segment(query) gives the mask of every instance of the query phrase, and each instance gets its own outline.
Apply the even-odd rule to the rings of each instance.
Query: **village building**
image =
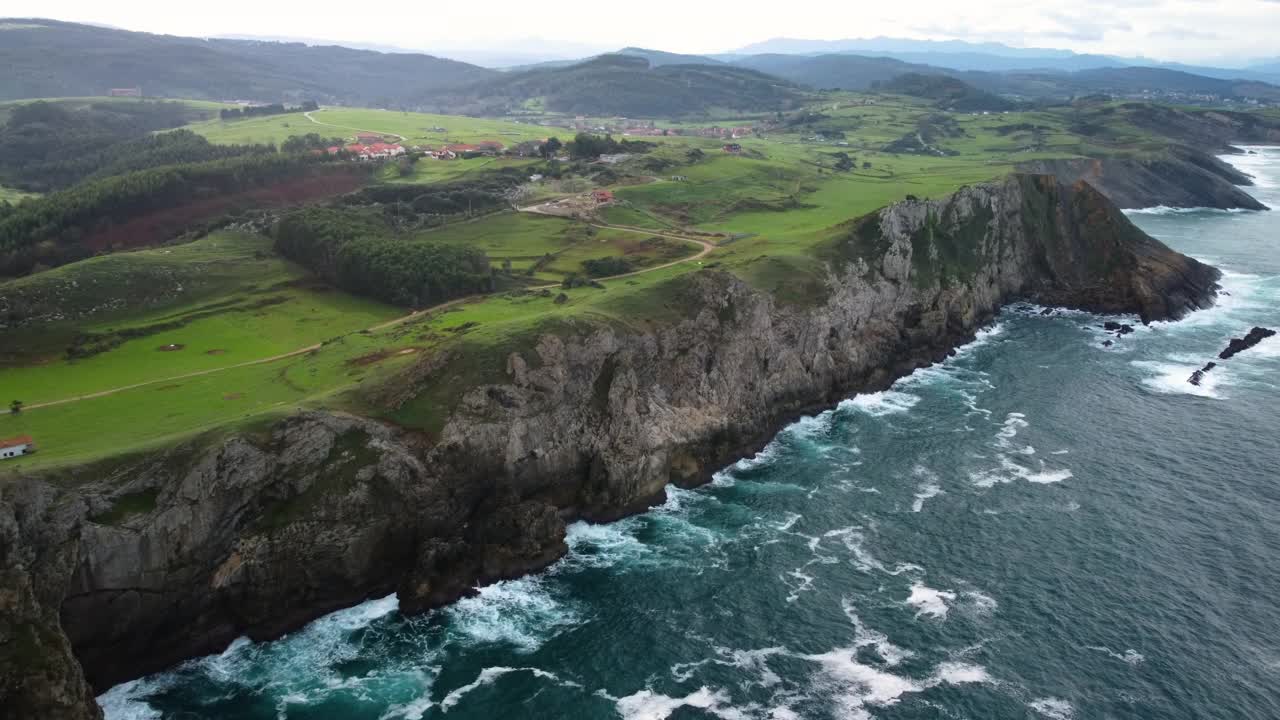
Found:
[[[592,199],[598,204],[606,204],[614,201],[614,196],[612,192],[608,190],[597,190],[592,192]]]
[[[34,441],[32,437],[28,435],[24,435],[6,439],[0,440],[0,459],[10,459],[22,456],[34,451]]]

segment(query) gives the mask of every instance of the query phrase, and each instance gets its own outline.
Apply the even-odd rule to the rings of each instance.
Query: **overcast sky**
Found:
[[[1280,56],[1280,0],[897,0],[871,3],[854,0],[812,0],[802,3],[765,3],[754,0],[604,0],[595,2],[551,3],[492,0],[465,2],[409,0],[332,4],[286,0],[219,0],[215,2],[144,2],[137,0],[4,0],[0,14],[100,23],[132,30],[198,36],[237,34],[318,38],[437,51],[463,47],[510,52],[531,37],[604,49],[633,45],[679,52],[722,52],[774,37],[832,39],[883,36],[935,39],[992,40],[1016,46],[1068,48],[1072,50],[1190,62],[1221,62]]]

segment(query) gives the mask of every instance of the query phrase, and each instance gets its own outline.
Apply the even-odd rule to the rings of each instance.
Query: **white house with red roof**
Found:
[[[28,435],[24,435],[0,440],[0,459],[10,459],[22,456],[31,452],[34,450],[34,441],[32,437]]]

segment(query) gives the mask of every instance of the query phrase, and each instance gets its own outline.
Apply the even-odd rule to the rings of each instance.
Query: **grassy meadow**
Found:
[[[710,264],[775,294],[780,302],[812,303],[824,296],[825,270],[814,249],[841,232],[843,223],[907,196],[937,197],[969,183],[999,178],[1024,160],[1125,152],[1159,145],[1114,107],[992,114],[940,113],[920,100],[837,92],[812,107],[810,118],[740,140],[741,154],[724,153],[721,139],[695,137],[643,138],[656,143],[653,152],[623,161],[596,178],[531,185],[528,204],[610,187],[619,201],[596,212],[594,222],[505,211],[412,234],[414,239],[483,249],[496,271],[533,288],[468,299],[388,325],[408,312],[332,289],[273,253],[269,238],[247,233],[218,232],[185,245],[106,255],[0,284],[0,294],[30,308],[54,308],[54,319],[7,331],[0,353],[0,400],[20,399],[31,407],[18,415],[0,414],[0,437],[31,433],[41,447],[36,455],[0,466],[0,472],[79,463],[164,444],[215,428],[233,429],[303,407],[343,407],[434,433],[467,387],[503,378],[509,352],[530,350],[540,335],[586,322],[639,329],[687,315],[676,282]],[[409,146],[498,140],[508,145],[573,132],[513,121],[375,110],[325,108],[310,121],[300,113],[232,121],[210,119],[187,126],[217,143],[279,143],[291,136],[313,132],[347,138],[362,130],[403,137]],[[539,162],[515,157],[420,162],[404,177],[390,164],[379,170],[376,182],[430,184],[506,167],[537,168]],[[438,375],[418,381],[418,392],[401,406],[386,405],[374,389],[418,358],[446,350],[454,357]],[[585,261],[619,259],[631,270],[657,269],[574,289],[539,289],[586,272]],[[701,233],[719,246],[703,260],[658,267],[699,252],[695,244],[645,233]],[[887,152],[886,145],[912,136],[928,143],[926,153]],[[750,124],[729,116],[705,123],[664,123],[669,127]],[[38,405],[119,388],[120,392],[42,407]],[[96,351],[70,358],[72,347]],[[1087,138],[1073,128],[1092,127]]]

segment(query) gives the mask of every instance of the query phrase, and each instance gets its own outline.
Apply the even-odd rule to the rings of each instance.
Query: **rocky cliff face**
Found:
[[[534,348],[507,356],[505,380],[465,391],[437,437],[350,416],[308,412],[282,422],[267,433],[186,445],[137,462],[16,480],[0,486],[0,707],[29,709],[24,717],[95,718],[90,693],[188,657],[219,650],[238,635],[272,638],[326,612],[395,590],[408,611],[449,603],[477,584],[538,570],[565,553],[564,522],[575,517],[606,521],[660,503],[666,484],[696,485],[729,462],[760,447],[786,422],[859,391],[879,389],[910,370],[941,360],[1012,299],[1026,299],[1109,312],[1136,312],[1146,320],[1174,318],[1213,301],[1217,271],[1178,254],[1143,234],[1089,185],[1065,186],[1045,176],[1015,176],[999,183],[969,187],[944,200],[904,202],[852,223],[824,251],[830,266],[825,300],[809,307],[785,306],[727,273],[706,269],[674,280],[692,311],[650,330],[586,325],[540,337]],[[452,360],[437,356],[403,378],[425,387]]]
[[[1128,158],[1041,160],[1022,164],[1020,168],[1023,172],[1053,174],[1066,184],[1086,180],[1120,207],[1128,209],[1162,206],[1184,208],[1204,207],[1211,208],[1264,210],[1269,209],[1239,187],[1252,185],[1251,178],[1211,155],[1181,146],[1172,146],[1165,151],[1153,156]]]

